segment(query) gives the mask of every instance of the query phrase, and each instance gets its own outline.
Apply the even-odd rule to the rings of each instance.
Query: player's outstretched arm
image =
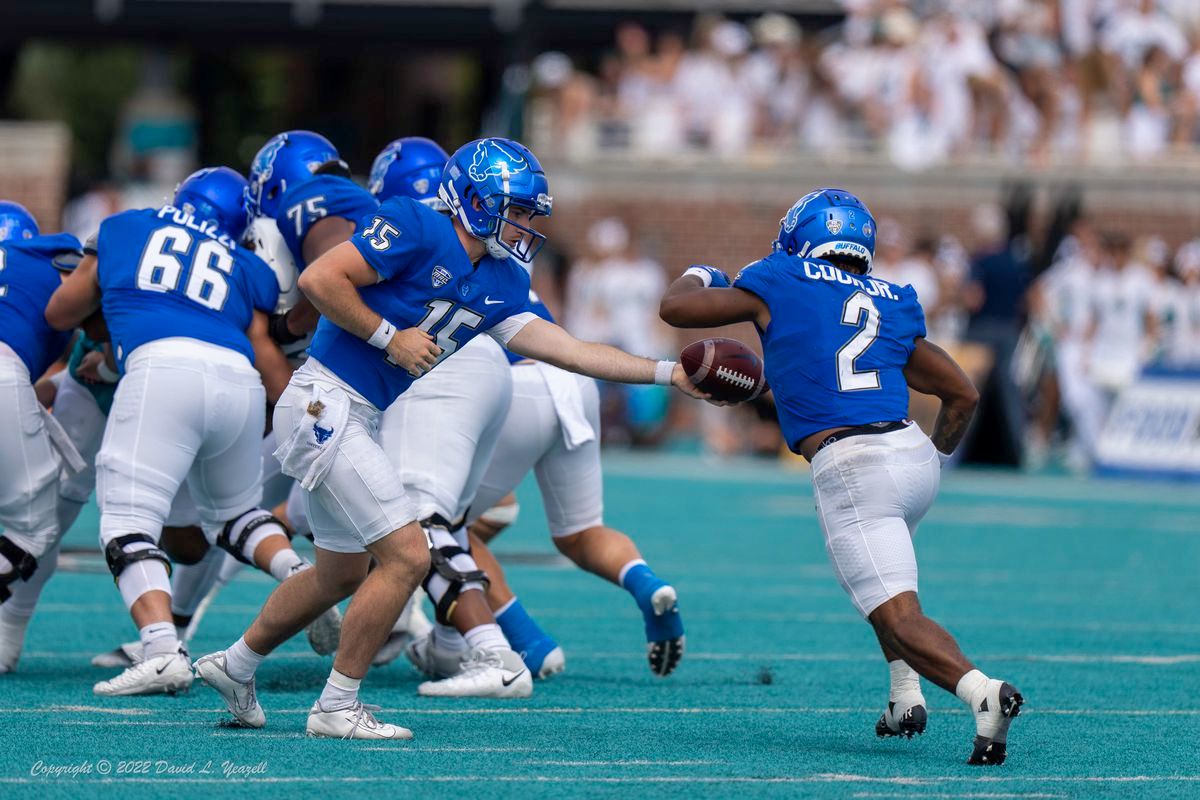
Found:
[[[755,295],[741,289],[731,288],[728,278],[724,273],[711,267],[692,266],[671,284],[660,303],[660,317],[671,326],[682,328],[706,328],[741,322],[755,322],[762,330],[770,323],[770,314],[765,303]]]
[[[398,330],[363,302],[357,288],[375,284],[381,278],[350,242],[344,242],[324,254],[300,274],[298,285],[320,313],[340,328],[386,350],[394,362],[416,377],[432,368],[441,352],[429,334],[417,328]]]
[[[281,349],[269,335],[268,326],[269,317],[264,312],[256,310],[247,331],[255,356],[255,367],[260,373],[269,403],[274,404],[287,386],[292,374],[291,366]]]
[[[55,291],[46,307],[45,317],[49,325],[59,331],[69,331],[77,327],[100,307],[101,297],[97,274],[97,258],[93,255],[86,255],[61,285]]]
[[[520,355],[548,363],[569,371],[607,381],[636,384],[670,384],[696,399],[707,399],[708,395],[698,390],[687,377],[681,365],[675,362],[658,361],[631,355],[615,347],[578,340],[558,325],[539,318],[528,322],[508,343],[508,349]]]
[[[942,403],[931,438],[938,451],[945,455],[952,454],[960,442],[975,412],[979,399],[978,392],[968,377],[957,364],[944,350],[921,337],[917,342],[904,371],[908,385],[916,391],[938,397]]]

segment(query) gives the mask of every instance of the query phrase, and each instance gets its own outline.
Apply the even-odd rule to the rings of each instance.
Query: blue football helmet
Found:
[[[823,188],[812,192],[799,199],[781,220],[779,233],[773,245],[773,250],[803,257],[824,258],[838,255],[863,260],[866,266],[865,273],[870,271],[876,240],[876,224],[872,215],[859,198],[843,189]]]
[[[438,144],[424,137],[403,137],[388,144],[375,159],[370,173],[368,189],[380,202],[398,196],[410,197],[438,211],[448,210],[445,204],[438,196],[440,180],[449,156]]]
[[[198,220],[211,220],[216,222],[218,229],[236,241],[240,239],[248,226],[251,218],[246,200],[247,180],[239,173],[228,167],[203,168],[187,177],[176,189],[173,203],[175,207],[189,212]]]
[[[520,143],[504,138],[485,138],[465,144],[451,156],[441,177],[438,195],[471,235],[485,242],[490,255],[496,258],[514,257],[522,262],[530,263],[546,241],[544,235],[508,219],[509,208],[514,205],[527,209],[535,216],[551,216],[553,200],[548,193],[548,183],[543,169],[531,151]],[[512,246],[503,241],[506,225],[521,231],[522,238]]]
[[[21,239],[29,239],[39,235],[39,230],[37,222],[26,208],[18,203],[10,201],[0,201],[0,242]]]
[[[273,217],[279,212],[279,200],[287,190],[310,179],[317,169],[330,162],[336,162],[348,171],[347,166],[332,143],[321,135],[310,131],[298,130],[278,134],[270,139],[258,152],[253,160],[249,176],[248,199],[252,214]]]

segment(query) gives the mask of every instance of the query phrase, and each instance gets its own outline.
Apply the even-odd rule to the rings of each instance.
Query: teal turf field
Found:
[[[538,686],[530,701],[437,701],[416,697],[417,676],[402,662],[371,672],[363,698],[384,708],[381,717],[414,728],[415,741],[382,745],[304,739],[304,716],[330,667],[299,640],[290,643],[258,673],[268,726],[257,732],[225,728],[218,696],[199,683],[183,697],[106,699],[93,696],[90,685],[112,673],[89,666],[88,657],[136,635],[98,554],[71,556],[50,584],[31,628],[18,673],[0,678],[0,797],[326,797],[375,794],[421,797],[731,796],[1052,798],[1057,797],[1200,797],[1200,493],[1194,486],[1114,483],[972,471],[951,473],[917,540],[924,603],[986,672],[1017,684],[1028,702],[1010,737],[1008,764],[991,770],[965,766],[974,726],[957,699],[926,684],[931,716],[928,734],[912,741],[876,740],[872,728],[886,700],[887,674],[868,627],[857,618],[826,563],[805,474],[760,464],[722,465],[679,456],[614,455],[607,459],[607,520],[637,538],[648,561],[679,589],[689,652],[675,676],[658,680],[645,666],[641,618],[630,597],[554,556],[532,485],[523,486],[521,520],[495,546],[522,601],[565,648],[568,672]],[[244,573],[215,601],[191,646],[193,656],[223,647],[241,633],[272,585],[265,577]],[[96,518],[93,510],[70,532],[68,547],[94,548]],[[69,766],[81,774],[45,774]]]

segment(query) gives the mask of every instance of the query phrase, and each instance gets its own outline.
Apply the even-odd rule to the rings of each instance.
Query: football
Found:
[[[715,400],[725,402],[745,402],[758,397],[767,387],[762,361],[756,353],[740,341],[727,338],[709,338],[689,344],[680,354],[680,361],[692,383]]]

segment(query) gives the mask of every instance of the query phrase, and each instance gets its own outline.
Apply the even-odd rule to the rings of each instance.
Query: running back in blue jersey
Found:
[[[882,280],[842,271],[828,262],[777,253],[744,268],[733,284],[754,294],[767,304],[772,319],[766,331],[761,331],[767,380],[773,389],[780,424],[789,446],[798,453],[800,442],[809,435],[830,428],[904,419],[908,412],[909,391],[903,372],[918,338],[926,336],[923,311],[911,286],[900,287]]]
[[[406,197],[395,197],[381,205],[377,214],[365,221],[366,227],[350,240],[382,280],[377,284],[358,289],[364,303],[400,329],[417,326],[433,335],[443,351],[439,363],[478,334],[486,332],[514,315],[531,314],[529,274],[513,260],[486,256],[474,266],[459,241],[450,218]],[[321,317],[309,354],[345,381],[379,409],[385,409],[416,380],[388,358],[387,354]]]
[[[541,300],[537,293],[530,289],[529,296],[530,311],[539,317],[549,322],[555,323],[556,321],[546,305]],[[509,350],[505,349],[505,353],[511,365],[522,361],[528,360],[527,357],[517,354]]]
[[[276,223],[298,269],[303,270],[306,265],[303,255],[303,244],[312,226],[325,217],[338,217],[356,223],[355,233],[361,229],[359,225],[364,217],[373,213],[379,208],[379,202],[374,196],[348,178],[334,175],[318,175],[291,188],[281,198]]]
[[[58,332],[49,326],[44,315],[49,299],[61,283],[60,271],[54,267],[54,260],[65,257],[77,259],[82,254],[79,241],[71,234],[62,233],[0,242],[0,341],[9,346],[21,359],[30,373],[31,380],[36,381],[64,351],[71,337],[71,332]]]
[[[123,212],[106,220],[100,227],[95,247],[103,309],[118,365],[123,373],[125,359],[141,344],[165,338],[187,337],[244,353],[253,363],[253,351],[246,333],[255,309],[269,313],[274,310],[279,290],[276,278],[264,262],[206,221],[199,222],[183,211],[167,205],[160,209],[146,209]]]

